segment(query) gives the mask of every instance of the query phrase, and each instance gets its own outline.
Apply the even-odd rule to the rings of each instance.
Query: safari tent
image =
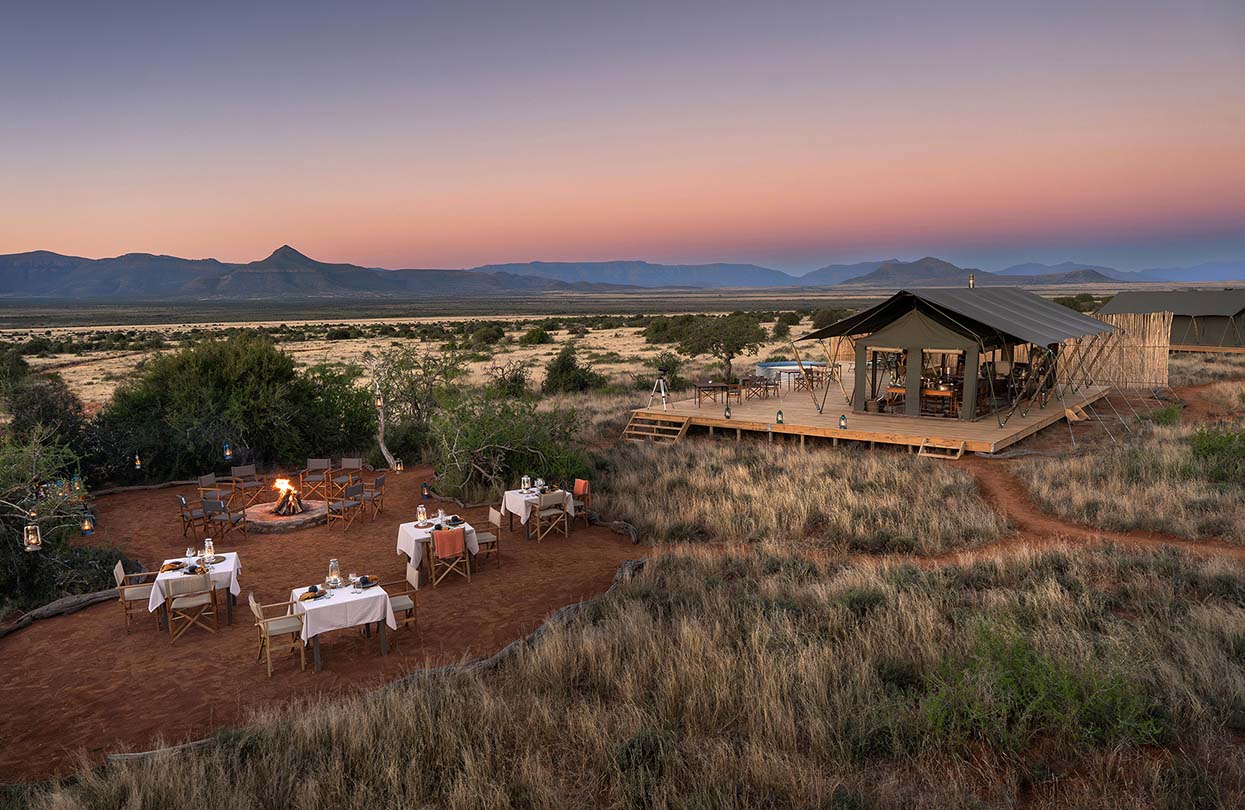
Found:
[[[1172,313],[1170,348],[1176,351],[1220,351],[1245,352],[1245,289],[1221,290],[1143,291],[1126,291],[1118,293],[1099,310],[1101,315]]]

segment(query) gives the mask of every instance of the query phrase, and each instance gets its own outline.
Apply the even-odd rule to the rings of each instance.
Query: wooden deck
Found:
[[[702,428],[711,433],[725,431],[736,439],[745,432],[783,435],[799,436],[801,445],[809,437],[828,439],[837,445],[840,440],[967,452],[994,453],[1066,418],[1065,409],[1078,413],[1085,407],[1105,397],[1109,390],[1107,386],[1090,386],[1068,394],[1062,402],[1054,399],[1044,408],[1033,407],[1026,416],[1018,410],[1002,428],[995,417],[988,416],[972,422],[946,418],[854,413],[845,405],[840,391],[832,390],[827,399],[823,413],[818,413],[808,391],[782,391],[779,398],[753,399],[731,405],[732,419],[725,419],[723,404],[707,402],[698,408],[695,399],[672,402],[669,411],[663,411],[659,400],[654,406],[633,411],[633,421],[670,423],[680,438],[690,430]],[[848,429],[839,429],[840,414],[847,414]],[[775,424],[777,409],[783,410],[784,424]]]
[[[1245,353],[1245,347],[1229,346],[1206,346],[1175,344],[1171,344],[1168,349],[1173,352],[1214,353]]]

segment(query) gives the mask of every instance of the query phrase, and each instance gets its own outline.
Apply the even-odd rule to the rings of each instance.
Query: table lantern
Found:
[[[81,535],[88,536],[94,533],[95,522],[92,514],[88,511],[84,510],[80,525]]]
[[[417,508],[417,519],[419,522],[423,522],[427,520],[427,510],[423,504],[419,504]]]
[[[424,499],[429,499],[431,496],[431,491],[429,483],[423,482],[421,485],[421,494]]]
[[[784,424],[784,416],[783,412],[780,408],[776,414],[775,422],[780,425]]]
[[[214,556],[214,544],[212,538],[205,538],[204,542],[203,555],[206,559]]]
[[[521,479],[521,489],[530,489],[532,482],[530,476],[524,475]]]
[[[325,584],[334,588],[340,586],[341,582],[341,577],[339,561],[335,558],[330,560],[329,564],[328,573]]]
[[[135,470],[142,470],[142,462],[140,454],[136,452],[133,461]]]
[[[533,484],[538,488],[542,488],[545,486],[545,482],[543,478],[538,477]]]
[[[25,552],[35,552],[41,550],[42,546],[41,529],[36,523],[30,523],[25,526],[23,538],[23,547]]]
[[[728,420],[732,419],[732,412],[729,403],[725,406],[724,413],[724,418]]]
[[[232,461],[233,457],[233,451],[230,442],[226,441],[223,444],[223,456],[225,461]]]
[[[841,414],[839,418],[839,429],[847,429],[847,418],[845,414]]]

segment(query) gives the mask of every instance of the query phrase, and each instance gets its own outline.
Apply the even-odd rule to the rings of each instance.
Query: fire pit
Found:
[[[327,522],[327,506],[323,501],[304,499],[289,478],[279,478],[274,482],[273,489],[279,493],[275,503],[257,503],[246,508],[248,531],[256,533],[280,533],[294,531]]]
[[[273,512],[279,516],[290,516],[303,513],[305,508],[299,492],[291,483],[289,479],[279,478],[274,483],[274,487],[280,494],[276,503],[273,508]]]

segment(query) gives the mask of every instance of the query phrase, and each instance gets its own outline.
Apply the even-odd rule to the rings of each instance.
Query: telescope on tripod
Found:
[[[668,373],[668,369],[664,367],[658,367],[658,376],[652,389],[647,407],[652,407],[654,400],[660,395],[663,407],[663,411],[668,411],[670,402],[666,382],[666,377]]]

